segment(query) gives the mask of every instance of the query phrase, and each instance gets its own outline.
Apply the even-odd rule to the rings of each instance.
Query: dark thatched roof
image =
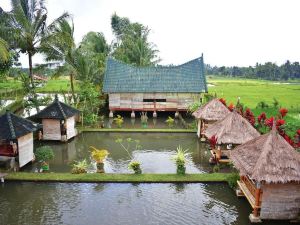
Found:
[[[229,109],[222,103],[216,98],[215,98],[203,105],[197,110],[193,113],[193,116],[197,119],[201,119],[209,121],[217,121],[223,119],[226,115],[230,113]]]
[[[273,127],[272,131],[235,148],[231,154],[231,159],[236,168],[238,169],[242,175],[247,175],[251,178],[259,182],[265,181],[267,183],[285,183],[293,181],[300,182],[300,154],[275,130],[277,129]]]
[[[9,140],[16,139],[23,136],[36,130],[36,128],[34,124],[30,121],[26,119],[17,116],[7,111],[4,115],[0,116],[0,139],[3,140]]]
[[[152,92],[173,93],[196,93],[207,92],[207,88],[206,79],[204,73],[203,55],[202,57],[195,59],[181,65],[175,66],[159,66],[137,67],[123,63],[112,58],[108,58],[104,77],[103,92],[106,93],[135,93],[139,92],[146,93]]]
[[[207,128],[204,132],[205,135],[209,138],[210,138],[215,135],[217,139],[217,143],[220,144],[226,144],[230,143],[235,144],[242,144],[259,136],[260,136],[259,132],[244,118],[239,114],[236,111],[232,111],[234,112],[229,113],[226,117],[221,120],[216,122]]]
[[[52,103],[41,111],[35,115],[34,115],[30,118],[34,120],[45,119],[66,119],[75,115],[79,113],[80,111],[66,104],[59,101],[57,97],[56,97],[53,103]]]

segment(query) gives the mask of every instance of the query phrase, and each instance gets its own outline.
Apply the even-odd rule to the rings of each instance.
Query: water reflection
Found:
[[[189,155],[186,166],[187,173],[200,173],[212,171],[212,167],[208,164],[209,155],[204,152],[208,150],[206,145],[197,141],[195,134],[177,133],[132,133],[128,134],[124,133],[105,133],[91,132],[89,133],[84,133],[67,143],[55,142],[36,142],[35,147],[39,147],[41,145],[50,145],[54,150],[55,156],[54,160],[50,162],[51,170],[54,172],[69,172],[71,169],[71,164],[75,161],[86,159],[90,162],[90,145],[100,149],[107,149],[110,153],[105,162],[104,168],[107,173],[132,173],[128,168],[128,164],[131,160],[128,155],[115,140],[119,138],[125,139],[130,137],[134,139],[139,139],[143,149],[130,152],[131,155],[142,163],[141,167],[144,173],[176,173],[176,168],[175,164],[172,160],[178,145],[184,146],[182,148],[188,149]],[[34,171],[36,166],[36,165],[28,166],[23,169]],[[93,172],[95,170],[95,166],[90,168]]]

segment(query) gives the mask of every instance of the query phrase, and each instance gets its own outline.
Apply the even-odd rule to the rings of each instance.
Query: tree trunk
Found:
[[[40,111],[39,108],[38,103],[37,96],[35,92],[35,88],[33,74],[32,58],[32,54],[30,53],[28,53],[29,65],[29,75],[31,83],[31,89],[33,97],[33,103],[38,113]]]
[[[32,59],[32,57],[31,53],[28,53],[29,63],[29,74],[31,82],[33,92],[35,93],[35,89],[33,75]]]
[[[74,76],[72,71],[70,74],[71,91],[72,93],[73,102],[75,105],[75,97],[74,82]]]

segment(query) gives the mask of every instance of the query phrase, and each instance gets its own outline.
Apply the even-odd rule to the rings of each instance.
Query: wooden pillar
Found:
[[[257,186],[257,188],[255,192],[255,206],[253,210],[253,214],[255,217],[259,217],[260,216],[259,213],[260,200],[261,192],[260,183],[258,183]]]

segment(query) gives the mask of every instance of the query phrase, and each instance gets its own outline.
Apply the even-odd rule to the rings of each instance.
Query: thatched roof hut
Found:
[[[275,127],[273,127],[272,131],[235,148],[231,155],[231,159],[235,167],[240,171],[241,177],[241,181],[238,182],[240,189],[250,202],[254,209],[252,217],[264,219],[297,219],[300,212],[300,155],[277,131]],[[256,194],[250,191],[254,186]],[[254,199],[255,204],[251,203],[251,199]]]
[[[9,160],[13,159],[17,156],[19,167],[23,166],[34,159],[33,148],[33,133],[36,129],[36,126],[32,122],[28,120],[15,115],[7,111],[4,115],[0,116],[0,158],[3,160]]]
[[[296,181],[300,182],[300,155],[274,128],[272,131],[235,148],[231,156],[234,164],[239,170],[242,175],[247,175],[251,178],[259,182],[274,183],[285,183],[289,182]]]
[[[77,135],[77,132],[75,128],[76,119],[79,115],[80,111],[64,103],[60,102],[56,95],[54,102],[35,115],[30,118],[43,124],[43,132],[42,140],[58,140],[65,141]]]
[[[197,133],[198,137],[204,137],[204,132],[209,126],[215,122],[220,120],[230,113],[229,109],[222,103],[221,103],[219,99],[215,98],[203,105],[197,110],[193,113],[193,115],[198,121],[198,128]]]
[[[242,144],[255,138],[260,136],[259,132],[244,118],[239,114],[235,111],[234,111],[230,113],[226,116],[226,117],[208,127],[204,132],[205,136],[209,138],[213,137],[214,135],[217,139],[217,144]]]
[[[219,99],[215,98],[214,98],[202,106],[192,114],[196,119],[199,119],[209,121],[217,121],[223,119],[226,115],[230,113],[229,109],[222,103],[221,103]]]

